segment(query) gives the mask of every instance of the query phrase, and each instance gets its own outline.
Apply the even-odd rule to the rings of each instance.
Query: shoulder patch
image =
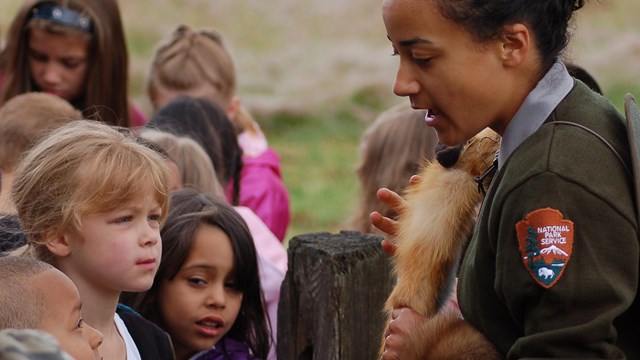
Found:
[[[522,220],[516,224],[517,237],[523,264],[536,282],[545,288],[550,288],[556,284],[561,277],[572,254],[574,234],[574,225],[572,221],[563,219],[563,215],[560,211],[549,208],[542,208],[531,212]]]

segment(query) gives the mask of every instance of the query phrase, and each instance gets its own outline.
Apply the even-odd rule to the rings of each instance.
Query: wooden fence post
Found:
[[[288,248],[288,260],[289,268],[282,286],[278,314],[278,334],[277,349],[278,359],[289,360],[376,359],[385,320],[382,312],[383,306],[394,285],[389,259],[380,246],[381,236],[344,231],[338,234],[316,233],[297,236],[290,240]]]

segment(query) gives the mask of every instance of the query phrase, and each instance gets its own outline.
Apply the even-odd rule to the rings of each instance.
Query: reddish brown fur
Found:
[[[461,151],[458,161],[450,168],[445,168],[436,162],[427,163],[420,174],[421,180],[418,184],[409,187],[405,194],[406,205],[401,211],[399,217],[399,233],[393,241],[396,249],[393,259],[398,281],[385,306],[390,321],[391,310],[400,307],[409,307],[429,318],[436,316],[449,296],[455,276],[455,269],[472,230],[482,198],[474,178],[482,174],[491,164],[499,144],[497,134],[487,128],[468,142]],[[463,322],[446,332],[437,331],[442,342],[446,341],[463,344],[462,340],[480,338],[489,346],[484,337],[467,323]],[[454,328],[463,328],[465,332],[474,331],[479,335],[475,337],[464,336],[460,341],[453,338],[445,339],[440,336],[445,333],[457,337],[460,332]],[[450,348],[443,345],[442,349]],[[433,357],[439,359],[448,357]]]

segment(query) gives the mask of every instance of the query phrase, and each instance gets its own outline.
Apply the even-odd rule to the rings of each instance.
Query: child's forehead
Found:
[[[75,302],[80,300],[79,294],[75,285],[63,272],[55,268],[51,268],[29,278],[32,285],[37,286],[37,289],[44,294],[48,294],[52,291],[57,293],[59,298],[63,301]],[[50,299],[50,296],[46,297]]]
[[[161,201],[162,196],[159,192],[152,188],[147,189],[141,189],[137,192],[129,197],[121,201],[114,205],[111,211],[128,210],[142,210],[152,208],[156,208],[161,206]]]

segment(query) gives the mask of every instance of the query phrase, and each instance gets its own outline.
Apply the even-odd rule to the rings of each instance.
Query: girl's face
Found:
[[[56,34],[52,34],[37,28],[30,29],[28,61],[32,78],[39,90],[59,96],[70,102],[81,96],[84,91],[88,68],[88,52],[90,39],[86,37]]]
[[[178,273],[173,279],[163,279],[160,285],[158,303],[165,330],[169,333],[172,339],[177,359],[185,359],[196,352],[213,347],[231,328],[239,313],[243,297],[243,293],[237,289],[234,277],[234,254],[231,242],[227,235],[217,227],[205,224],[200,224],[188,256]]]
[[[393,90],[397,96],[409,96],[413,109],[428,109],[432,119],[426,123],[436,130],[442,143],[448,145],[459,144],[476,134],[486,127],[491,127],[495,130],[505,128],[512,114],[503,112],[506,98],[502,94],[509,91],[502,58],[504,50],[497,41],[479,45],[465,29],[441,15],[435,0],[385,0],[383,6],[383,20],[395,55],[399,55],[400,61]]]
[[[146,291],[151,287],[161,258],[160,221],[162,211],[153,194],[150,192],[114,211],[83,216],[81,230],[65,234],[66,241],[69,245],[70,255],[59,259],[61,268],[76,284],[81,291],[86,286],[102,293],[118,294],[123,291],[136,292]]]

